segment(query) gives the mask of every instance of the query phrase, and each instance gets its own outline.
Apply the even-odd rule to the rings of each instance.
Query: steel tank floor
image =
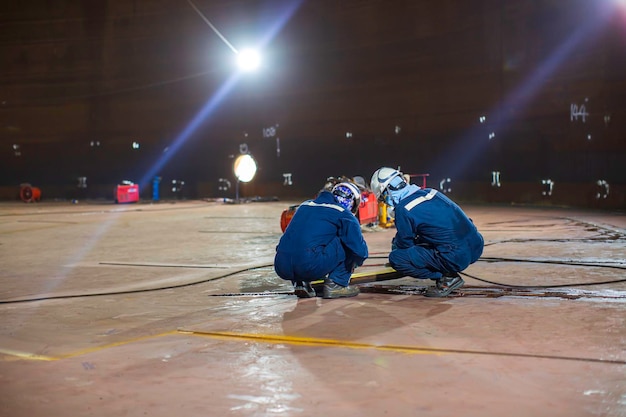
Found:
[[[121,205],[105,202],[0,203],[0,416],[385,416],[626,416],[626,218],[623,213],[508,206],[463,206],[486,239],[483,257],[465,271],[466,286],[447,299],[430,299],[420,295],[428,283],[409,278],[358,283],[363,293],[351,299],[299,299],[292,295],[290,284],[277,277],[271,264],[280,233],[280,214],[295,200],[228,204],[218,201],[180,201]],[[395,229],[363,226],[371,257],[357,273],[374,273],[384,267]]]

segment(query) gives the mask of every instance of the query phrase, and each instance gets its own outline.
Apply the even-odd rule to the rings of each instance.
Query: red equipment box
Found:
[[[138,184],[124,184],[120,185],[117,185],[114,192],[115,198],[115,203],[128,203],[137,202],[139,199],[139,188]]]
[[[361,194],[361,203],[359,207],[358,216],[360,224],[364,224],[375,223],[378,221],[378,203],[375,194],[364,190]]]

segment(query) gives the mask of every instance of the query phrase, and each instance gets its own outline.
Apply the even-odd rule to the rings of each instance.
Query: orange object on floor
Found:
[[[41,191],[38,187],[33,187],[29,184],[22,184],[20,190],[20,196],[21,200],[27,203],[32,202],[36,202],[40,201],[41,195]]]
[[[280,225],[282,232],[286,232],[285,231],[288,225],[295,213],[298,207],[298,205],[295,205],[291,206],[287,209],[283,210],[282,215],[281,213]]]

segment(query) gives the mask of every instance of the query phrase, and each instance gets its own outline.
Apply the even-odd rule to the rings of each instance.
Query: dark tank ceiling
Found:
[[[190,197],[215,196],[221,179],[234,178],[231,164],[243,145],[257,159],[259,170],[253,184],[258,193],[310,195],[331,175],[369,175],[381,165],[399,166],[411,173],[429,173],[429,186],[438,187],[450,177],[456,197],[493,201],[555,201],[585,205],[625,206],[626,108],[626,9],[622,2],[610,0],[445,1],[327,0],[303,1],[134,1],[112,0],[100,2],[38,1],[10,3],[0,7],[0,186],[10,189],[29,181],[46,192],[76,186],[77,179],[86,177],[89,191],[127,179],[146,184],[155,176],[185,180]],[[262,60],[259,71],[242,74],[234,67],[235,51],[250,45],[261,48]],[[291,185],[285,187],[285,173],[290,173]]]

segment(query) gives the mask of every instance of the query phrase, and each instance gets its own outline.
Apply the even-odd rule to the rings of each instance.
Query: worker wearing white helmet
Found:
[[[401,172],[393,168],[383,167],[374,172],[370,185],[377,198],[394,209],[397,233],[392,241],[392,250],[389,255],[390,265],[399,272],[411,277],[436,280],[436,285],[425,292],[425,296],[444,297],[465,284],[458,273],[477,261],[483,252],[484,240],[471,220],[459,206],[442,193],[434,189],[424,188],[408,183]]]

